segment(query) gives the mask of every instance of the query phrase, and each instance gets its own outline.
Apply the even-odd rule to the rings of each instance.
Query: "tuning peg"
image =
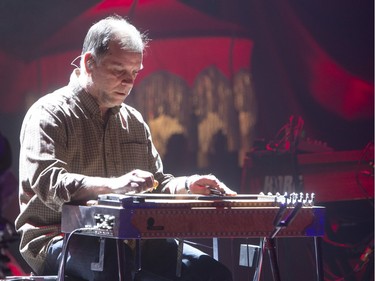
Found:
[[[310,198],[310,194],[308,193],[305,194],[305,199],[303,203],[305,205],[310,205],[310,200],[309,200]]]
[[[315,193],[312,193],[311,196],[310,204],[313,205],[314,205],[315,199]]]
[[[300,192],[299,197],[299,202],[302,202],[303,204],[304,198],[304,193],[302,192]]]

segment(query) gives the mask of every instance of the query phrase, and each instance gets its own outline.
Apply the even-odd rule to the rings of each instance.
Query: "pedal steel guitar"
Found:
[[[278,236],[286,237],[319,236],[324,235],[324,207],[313,206],[313,197],[296,195],[285,196],[275,195],[239,195],[235,197],[202,196],[192,195],[146,194],[130,195],[105,194],[100,196],[97,202],[92,206],[78,205],[64,205],[62,212],[62,231],[66,233],[79,229],[87,235],[91,235],[119,239],[129,239],[140,238],[145,239],[179,237],[183,238],[234,237],[248,238],[253,237],[267,237],[273,231],[278,220],[282,221],[284,216],[288,215],[300,204],[299,213],[287,227],[281,226]]]
[[[266,238],[262,244],[263,249],[268,248],[274,274],[274,280],[280,280],[277,263],[275,256],[273,239],[277,237],[318,237],[324,235],[324,227],[325,207],[314,206],[314,194],[265,195],[261,194],[256,195],[246,194],[233,197],[217,196],[207,196],[191,194],[180,195],[162,194],[151,194],[133,194],[129,195],[107,194],[99,196],[98,200],[88,205],[70,204],[64,205],[62,209],[62,221],[61,228],[63,233],[73,233],[121,240],[126,239],[195,238]],[[318,280],[322,280],[321,269],[317,268]],[[258,263],[258,268],[261,268],[261,259]]]

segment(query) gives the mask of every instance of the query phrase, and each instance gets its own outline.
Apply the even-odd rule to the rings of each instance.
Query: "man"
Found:
[[[20,191],[21,212],[16,222],[16,228],[21,234],[20,251],[25,259],[37,274],[47,275],[56,274],[61,260],[62,238],[60,225],[62,205],[69,202],[97,199],[99,194],[113,193],[142,192],[152,190],[154,179],[160,183],[155,192],[179,194],[188,193],[209,194],[213,188],[228,196],[237,195],[212,175],[205,176],[175,177],[164,173],[161,159],[153,144],[149,129],[139,112],[124,103],[132,88],[135,78],[142,68],[143,54],[147,39],[136,28],[120,17],[109,17],[93,25],[88,32],[84,41],[79,68],[74,70],[67,86],[43,97],[32,106],[26,115],[21,129],[20,172]],[[98,261],[99,244],[98,238],[76,235],[69,244],[69,255],[65,270],[66,274],[81,280],[117,280],[118,272],[114,245],[110,239],[106,240],[104,267],[103,272],[90,270],[90,263]],[[147,240],[142,247],[142,272],[136,276],[136,280],[146,280],[146,276],[152,276],[152,280],[175,280],[176,244],[174,240]],[[196,249],[185,245],[184,250],[182,276],[180,280],[231,280],[231,274],[224,266]],[[127,280],[133,280],[134,272],[128,272]],[[132,254],[128,246],[124,244],[128,257]]]

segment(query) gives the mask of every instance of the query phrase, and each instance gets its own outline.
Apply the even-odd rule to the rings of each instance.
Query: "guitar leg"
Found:
[[[276,251],[275,240],[274,238],[265,238],[266,240],[266,246],[268,250],[271,268],[272,273],[274,281],[281,281],[280,273],[278,264]]]
[[[322,262],[322,251],[321,246],[322,248],[321,241],[321,237],[318,237],[314,236],[314,245],[315,259],[316,267],[317,281],[324,281],[323,260]]]
[[[253,281],[260,281],[261,273],[263,262],[263,258],[265,253],[266,247],[266,238],[261,238],[263,239],[260,239],[259,249],[258,252],[256,264],[256,269],[254,274]]]

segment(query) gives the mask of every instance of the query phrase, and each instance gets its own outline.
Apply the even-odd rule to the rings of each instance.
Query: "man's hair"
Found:
[[[113,15],[101,20],[93,25],[89,30],[84,40],[82,51],[82,55],[89,51],[93,54],[94,58],[100,58],[108,52],[109,44],[112,40],[118,41],[123,49],[129,51],[142,53],[147,45],[148,40],[146,35],[141,33],[131,24],[123,18],[117,15]]]

